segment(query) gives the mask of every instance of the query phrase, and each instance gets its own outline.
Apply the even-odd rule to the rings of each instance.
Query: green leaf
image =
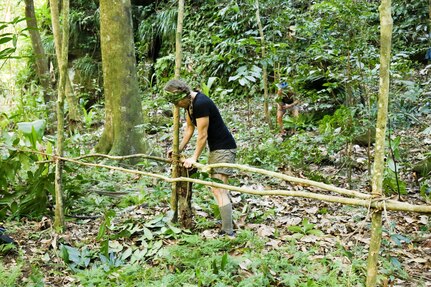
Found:
[[[152,233],[148,228],[144,227],[143,232],[144,230],[144,237],[148,240],[153,240],[154,237]]]
[[[72,262],[76,264],[79,264],[80,262],[80,251],[77,249],[73,247],[65,245],[63,245],[62,248],[62,257],[68,264],[68,262]]]
[[[2,37],[4,38],[0,38],[0,44],[3,44],[8,42],[12,40],[14,38],[10,37]]]
[[[395,257],[390,257],[390,261],[393,266],[398,269],[402,268],[402,266],[398,259]]]
[[[138,262],[144,259],[147,253],[147,249],[141,250],[138,249],[134,251],[131,257],[130,262],[132,264],[136,262]]]
[[[165,215],[161,214],[160,215],[156,217],[150,221],[144,224],[147,227],[151,228],[156,227],[160,227],[164,226],[163,222],[160,222],[163,220],[164,216]]]
[[[104,223],[103,222],[99,228],[98,234],[96,238],[96,240],[99,240],[103,238],[103,237],[106,233],[106,224]]]
[[[31,135],[33,132],[33,128],[36,133],[38,137],[38,138],[42,138],[42,136],[43,136],[46,124],[45,120],[35,120],[37,121],[29,122],[23,122],[17,123],[18,129],[19,130],[23,132],[23,134],[27,135]]]
[[[126,249],[121,256],[121,260],[125,260],[131,256],[133,252],[132,248],[130,247]]]
[[[292,232],[297,233],[302,233],[303,231],[301,227],[297,226],[289,226],[287,229]]]
[[[168,224],[169,228],[171,229],[174,234],[178,234],[182,233],[182,230],[181,229],[174,226],[173,224],[169,223]]]
[[[319,236],[322,236],[324,233],[322,231],[315,229],[313,229],[309,231],[308,234]]]
[[[228,254],[226,253],[222,256],[221,265],[221,270],[224,271],[226,266],[228,262]]]
[[[219,272],[219,271],[216,260],[215,258],[212,262],[212,265],[213,273],[217,275]]]
[[[239,83],[241,86],[245,86],[250,82],[245,78],[240,78]]]

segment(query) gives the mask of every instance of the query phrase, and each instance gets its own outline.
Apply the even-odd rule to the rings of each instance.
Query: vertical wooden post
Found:
[[[192,182],[181,182],[177,185],[178,203],[178,216],[179,222],[182,228],[189,229],[193,227],[193,215],[191,203],[192,197]],[[180,169],[180,175],[183,177],[189,177],[195,173],[196,169],[187,170],[187,169],[181,166]]]
[[[178,79],[180,78],[180,74],[182,61],[182,35],[184,12],[184,0],[179,0],[176,37],[176,46],[175,69],[175,78]],[[180,113],[179,108],[174,104],[173,111],[173,152],[172,157],[173,161],[172,168],[172,177],[174,178],[178,177],[180,173],[179,156],[179,125]],[[171,203],[171,208],[173,211],[173,216],[172,221],[176,222],[178,219],[178,189],[179,183],[175,182],[172,184]]]
[[[62,25],[61,46],[60,53],[57,57],[59,60],[59,71],[60,79],[58,87],[57,114],[57,143],[56,154],[58,157],[62,157],[64,148],[63,146],[64,142],[64,102],[66,85],[68,57],[69,37],[69,0],[63,0],[62,13]],[[62,232],[64,227],[64,209],[63,202],[62,179],[63,161],[56,157],[55,180],[55,212],[54,227],[57,232]],[[52,20],[53,27],[57,27],[57,31],[54,36],[60,37],[59,29],[58,5],[58,1],[51,1],[51,9],[53,15]],[[56,40],[60,43],[59,39]]]
[[[264,93],[264,111],[265,119],[267,122],[270,128],[272,128],[269,109],[268,83],[267,66],[266,64],[263,64],[262,71],[263,69],[263,76],[262,74],[263,79]],[[256,20],[258,25],[261,42],[262,56],[262,60],[265,61],[266,55],[265,41],[263,29],[260,17],[259,0],[256,0],[255,7],[256,5]]]
[[[387,121],[388,107],[388,101],[390,77],[390,64],[391,42],[393,21],[391,15],[391,0],[382,0],[379,8],[380,14],[381,37],[380,62],[380,79],[378,105],[378,111],[376,127],[376,135],[375,154],[373,170],[372,185],[372,192],[373,198],[378,198],[382,196],[383,181],[385,162],[384,163],[385,151],[385,137]],[[371,236],[367,266],[367,274],[366,287],[376,287],[378,270],[377,266],[382,234],[382,210],[374,210],[372,215]]]

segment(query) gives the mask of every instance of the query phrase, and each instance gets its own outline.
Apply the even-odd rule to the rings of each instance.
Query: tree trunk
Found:
[[[30,38],[33,51],[35,56],[36,66],[36,72],[39,79],[40,83],[44,90],[44,98],[45,104],[52,100],[51,97],[52,94],[49,77],[49,71],[48,60],[43,47],[41,37],[39,31],[34,9],[34,0],[25,0],[25,13],[27,26],[29,30]]]
[[[143,123],[142,108],[139,91],[137,77],[131,13],[131,5],[130,0],[116,1],[100,0],[100,26],[101,40],[102,62],[105,97],[105,128],[100,140],[96,147],[97,151],[114,155],[123,155],[140,153],[146,150],[143,129],[138,126]]]
[[[182,228],[189,229],[193,228],[193,214],[191,201],[192,199],[192,182],[178,182],[176,191],[178,200],[178,219],[180,224]],[[196,169],[188,170],[181,166],[180,168],[179,175],[182,177],[191,177],[196,171]]]
[[[50,5],[52,22],[52,26],[57,62],[60,71],[60,66],[61,58],[60,60],[61,50],[63,49],[61,41],[60,23],[59,16],[59,7],[58,0],[50,0]],[[80,121],[80,113],[78,99],[73,95],[73,91],[68,73],[64,76],[66,77],[65,81],[65,97],[68,102],[69,120],[77,122]],[[66,68],[67,70],[68,63],[67,64]]]
[[[179,127],[180,113],[179,108],[174,104],[173,111],[173,152],[172,177],[174,178],[179,177],[182,167],[179,166]],[[184,0],[179,0],[176,37],[176,46],[175,69],[175,78],[178,79],[180,78],[180,74],[182,61],[182,34],[184,14]],[[173,213],[172,221],[174,222],[178,221],[178,206],[179,198],[177,198],[185,193],[178,191],[182,189],[182,183],[173,182],[172,185],[171,202],[171,206]]]
[[[263,70],[263,77],[264,99],[264,111],[265,119],[267,122],[270,128],[271,128],[271,122],[269,110],[268,82],[267,67],[266,63],[264,63],[262,68]],[[259,30],[261,41],[262,56],[262,60],[265,61],[266,56],[265,41],[263,29],[262,24],[260,18],[259,2],[260,1],[256,0],[256,18]]]
[[[64,101],[66,88],[66,84],[68,76],[67,72],[68,58],[69,34],[69,0],[63,0],[62,15],[63,22],[62,25],[62,39],[55,39],[56,42],[61,43],[61,49],[57,55],[59,62],[59,76],[57,108],[57,156],[62,158],[64,149],[63,145],[64,141]],[[62,180],[63,161],[57,157],[56,161],[55,178],[55,199],[56,197],[55,214],[54,227],[57,232],[62,232],[64,227],[64,210],[63,203]],[[52,25],[58,28],[60,27],[59,18],[57,13],[56,17],[52,16]],[[58,7],[58,4],[57,0],[51,0],[51,7]],[[60,36],[59,30],[58,32],[53,34],[58,37]]]
[[[378,111],[376,127],[376,137],[375,152],[372,181],[372,196],[378,198],[382,196],[382,189],[385,164],[384,160],[385,154],[385,137],[387,121],[388,107],[388,101],[390,77],[390,61],[392,29],[393,23],[391,15],[391,0],[382,0],[381,4],[379,8],[380,12],[381,38],[380,59],[380,80],[378,104]],[[372,218],[371,238],[367,266],[367,274],[366,287],[372,287],[376,286],[378,269],[377,266],[382,234],[382,210],[374,210]]]

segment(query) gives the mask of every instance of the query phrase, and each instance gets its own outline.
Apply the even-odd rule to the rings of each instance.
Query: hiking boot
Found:
[[[234,231],[230,232],[232,233],[227,233],[226,231],[222,230],[220,230],[218,234],[220,238],[221,237],[225,237],[231,239],[237,238],[236,237],[236,235]]]

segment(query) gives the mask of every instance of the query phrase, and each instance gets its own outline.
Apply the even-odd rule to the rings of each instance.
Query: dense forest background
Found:
[[[262,197],[233,193],[237,238],[230,240],[216,237],[218,210],[205,186],[195,185],[193,198],[195,228],[183,231],[169,221],[170,184],[147,177],[64,163],[64,179],[66,230],[62,235],[52,231],[54,204],[54,167],[51,157],[57,142],[56,88],[60,80],[50,1],[8,1],[0,3],[0,165],[0,221],[19,246],[0,245],[0,286],[365,286],[365,268],[370,229],[368,209],[290,197]],[[379,78],[379,1],[353,0],[301,1],[262,0],[258,1],[186,1],[182,40],[183,58],[181,76],[215,101],[238,143],[238,163],[370,193]],[[392,0],[393,25],[390,94],[384,186],[385,196],[419,204],[428,204],[431,190],[430,164],[431,124],[430,69],[431,49],[431,2]],[[131,152],[119,148],[109,150],[103,143],[108,111],[102,56],[100,0],[70,2],[68,60],[67,66],[70,84],[66,84],[64,157],[76,158],[98,151],[122,156]],[[131,16],[138,89],[134,96],[142,106],[141,117],[132,125],[142,136],[142,153],[164,158],[172,143],[172,106],[163,99],[163,85],[174,76],[178,3],[174,1],[136,1],[131,2]],[[429,215],[388,211],[384,217],[383,238],[378,282],[382,286],[431,286],[430,255],[431,242]],[[284,127],[296,133],[281,136],[275,124],[275,85],[284,80],[293,87],[301,102],[299,118],[284,117]],[[249,173],[239,173],[231,179],[231,184],[258,190],[269,189],[307,190],[311,188]],[[168,175],[171,169],[166,163],[141,160],[134,162],[103,159],[102,163]],[[29,24],[26,11],[33,3],[38,30]],[[38,31],[44,55],[36,51],[32,32]],[[124,90],[130,86],[110,81],[111,85]],[[115,30],[119,23],[111,22],[103,28]],[[41,73],[40,59],[45,59],[47,70]],[[87,163],[98,163],[97,158],[87,158]],[[269,104],[269,119],[264,109]]]

